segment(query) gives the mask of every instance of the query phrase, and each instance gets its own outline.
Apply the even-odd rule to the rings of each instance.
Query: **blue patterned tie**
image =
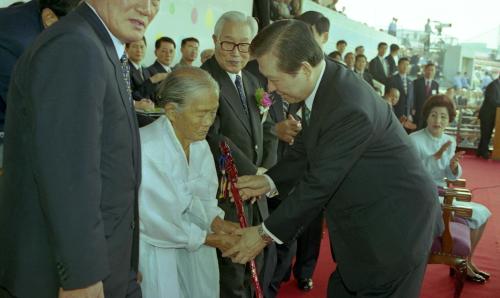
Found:
[[[308,108],[306,104],[303,105],[304,109],[304,114],[303,114],[305,119],[304,119],[306,122],[306,124],[309,124],[310,116],[311,112],[309,108]]]
[[[240,75],[236,75],[236,78],[235,83],[243,108],[244,111],[247,116],[249,115],[247,101]]]
[[[123,79],[125,80],[127,88],[127,93],[129,98],[129,102],[132,103],[131,89],[130,74],[130,66],[128,62],[128,58],[125,52],[124,52],[120,59],[122,71]]]

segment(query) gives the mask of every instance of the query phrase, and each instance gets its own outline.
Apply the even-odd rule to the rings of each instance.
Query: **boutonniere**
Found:
[[[273,102],[269,93],[265,92],[263,88],[257,88],[255,94],[256,102],[259,109],[260,114],[263,115],[262,118],[262,123],[266,120],[269,109]]]

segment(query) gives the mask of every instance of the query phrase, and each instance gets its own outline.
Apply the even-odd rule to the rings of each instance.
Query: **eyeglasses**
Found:
[[[239,52],[244,53],[248,53],[249,51],[250,43],[235,43],[227,41],[222,41],[220,44],[222,50],[227,51],[232,51],[237,47]]]

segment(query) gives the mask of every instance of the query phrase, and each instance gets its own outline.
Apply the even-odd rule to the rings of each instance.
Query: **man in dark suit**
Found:
[[[77,5],[80,0],[33,0],[26,3],[6,8],[0,8],[0,90],[0,169],[1,167],[1,156],[5,118],[7,94],[12,71],[16,62],[24,51],[35,39],[43,29],[51,25],[61,17],[65,15]]]
[[[391,44],[389,50],[390,48],[390,53],[385,58],[389,67],[389,76],[395,75],[398,70],[397,64],[398,60],[398,53],[400,48],[399,47],[397,44]]]
[[[257,24],[253,18],[236,11],[231,11],[222,15],[216,23],[213,38],[215,49],[214,57],[206,61],[201,68],[209,72],[218,83],[220,87],[219,107],[215,121],[207,136],[207,140],[210,145],[217,165],[220,157],[219,143],[223,140],[227,141],[231,148],[239,174],[244,175],[252,175],[263,172],[276,163],[277,138],[270,131],[272,119],[268,117],[263,121],[264,115],[259,112],[255,96],[256,89],[261,87],[256,77],[249,72],[243,69],[249,60],[249,49],[250,43],[257,31]],[[252,297],[251,288],[250,273],[246,266],[232,263],[230,259],[224,258],[219,255],[221,297]],[[268,207],[265,200],[259,200],[255,205],[248,202],[244,205],[245,213],[250,224],[260,223],[268,214]],[[228,197],[219,201],[219,205],[226,213],[225,218],[232,221],[238,221],[235,207]],[[262,268],[262,254],[257,261],[259,269]]]
[[[484,100],[482,104],[479,112],[480,126],[481,133],[479,145],[477,150],[476,155],[485,159],[489,159],[489,144],[491,139],[491,135],[495,124],[496,114],[496,110],[500,105],[500,76],[491,82],[486,88],[484,95]]]
[[[148,71],[152,76],[158,73],[168,73],[172,71],[172,63],[175,58],[175,54],[176,46],[175,41],[169,37],[161,37],[155,41],[155,53],[156,59],[154,63],[148,67]]]
[[[386,59],[384,58],[387,50],[388,45],[384,42],[380,42],[377,49],[379,54],[369,62],[369,71],[373,78],[382,84],[386,85],[390,75],[389,71],[389,66]]]
[[[370,86],[375,89],[375,87],[373,83],[373,78],[371,74],[367,71],[366,72],[367,59],[365,55],[361,54],[360,54],[355,57],[355,73],[359,74]]]
[[[145,110],[152,108],[154,108],[154,104],[151,99],[154,97],[156,89],[155,83],[158,83],[166,77],[166,73],[155,74],[155,77],[151,77],[148,70],[141,65],[141,61],[143,60],[146,47],[146,42],[144,36],[142,40],[141,40],[126,44],[126,49],[130,70],[130,78],[132,97],[134,101],[134,107]]]
[[[275,90],[289,102],[305,102],[309,127],[303,130],[284,158],[264,175],[240,178],[238,185],[244,198],[276,189],[287,197],[262,225],[237,231],[242,237],[239,243],[224,254],[239,263],[245,263],[273,240],[279,243],[291,240],[301,228],[321,212],[325,211],[337,266],[329,281],[328,297],[418,297],[429,253],[434,237],[442,231],[440,208],[435,185],[426,173],[408,137],[386,103],[366,84],[359,84],[360,80],[356,75],[335,63],[324,59],[322,51],[315,43],[306,26],[299,22],[288,20],[274,23],[262,31],[252,42],[251,52],[258,60],[261,71],[269,80],[271,91]]]
[[[418,129],[424,128],[423,127],[426,119],[422,119],[422,109],[425,102],[430,96],[435,95],[439,93],[439,84],[434,79],[436,68],[435,70],[435,64],[431,63],[425,64],[423,76],[413,81],[414,97],[414,102],[412,110],[413,119]]]
[[[408,78],[409,64],[409,60],[404,57],[399,59],[398,64],[398,73],[390,78],[386,87],[387,89],[394,88],[398,89],[400,93],[400,97],[398,103],[394,107],[394,112],[398,118],[405,117],[411,120],[411,110],[412,112],[414,94],[413,87],[413,82]]]
[[[0,242],[2,246],[0,257],[0,288],[6,291],[0,296],[29,297],[122,297],[140,295],[134,272],[137,268],[138,256],[137,201],[141,169],[139,137],[128,85],[128,64],[125,53],[125,43],[140,40],[159,7],[159,1],[142,1],[88,0],[42,35],[21,57],[13,73],[8,98],[4,163],[0,200]]]

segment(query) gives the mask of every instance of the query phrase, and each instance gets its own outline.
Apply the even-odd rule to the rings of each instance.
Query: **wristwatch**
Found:
[[[273,242],[273,239],[264,231],[263,226],[262,224],[258,226],[258,233],[262,240],[267,244],[269,244]]]

